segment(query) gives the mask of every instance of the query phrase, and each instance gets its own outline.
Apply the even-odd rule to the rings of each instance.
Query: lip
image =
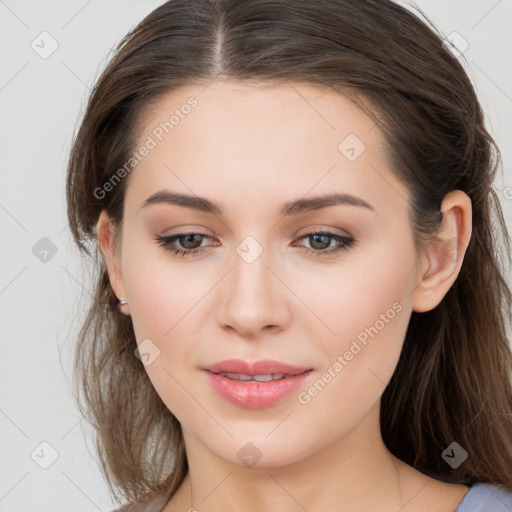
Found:
[[[206,373],[209,383],[216,392],[227,401],[242,408],[255,409],[269,407],[280,402],[298,389],[313,372],[312,368],[295,366],[271,360],[260,360],[252,363],[236,359],[232,359],[216,363],[201,369]],[[284,374],[288,377],[282,379],[264,382],[246,381],[239,381],[228,378],[219,374],[219,372],[228,373],[240,373],[248,375],[259,375],[279,373]]]
[[[238,359],[229,359],[201,368],[203,369],[215,373],[225,372],[223,373],[240,373],[250,375],[262,375],[276,373],[282,373],[286,375],[296,375],[312,369],[311,367],[301,367],[267,359],[253,362],[249,362]]]

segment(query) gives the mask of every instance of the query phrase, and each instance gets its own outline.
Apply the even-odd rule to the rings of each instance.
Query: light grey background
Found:
[[[0,228],[1,232],[0,303],[2,348],[0,410],[0,512],[110,511],[114,506],[97,466],[89,428],[74,405],[70,389],[74,318],[84,313],[80,299],[91,287],[77,257],[67,226],[64,189],[66,164],[73,133],[92,85],[104,66],[112,48],[128,30],[163,1],[157,0],[89,0],[55,1],[0,0]],[[416,3],[446,36],[457,31],[469,45],[463,56],[487,115],[489,128],[502,150],[504,168],[496,183],[509,227],[512,231],[512,57],[512,2],[508,0],[423,0]],[[56,254],[37,254],[44,236],[55,245]],[[57,50],[45,59],[40,54],[51,49],[52,38],[59,44]],[[38,465],[52,462],[52,448],[58,456],[46,470]],[[46,30],[51,36],[39,35]]]

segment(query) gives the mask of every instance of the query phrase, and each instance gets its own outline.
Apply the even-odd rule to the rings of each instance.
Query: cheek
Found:
[[[211,283],[206,279],[201,278],[202,274],[200,270],[193,274],[185,262],[173,261],[162,248],[153,247],[148,242],[145,248],[142,244],[132,245],[138,248],[127,255],[123,262],[123,278],[127,294],[130,298],[130,311],[137,340],[148,338],[154,338],[156,342],[165,343],[173,338],[176,334],[185,324],[189,330],[194,324],[194,310],[207,293]]]
[[[193,332],[201,323],[194,318],[198,303],[207,290],[197,286],[197,279],[191,279],[190,273],[183,270],[184,266],[170,263],[166,258],[166,254],[161,255],[151,247],[144,248],[140,243],[123,261],[123,278],[130,305],[130,313],[136,339],[138,344],[145,343],[151,358],[150,364],[145,364],[145,369],[157,393],[170,411],[182,422],[190,413],[190,397],[183,387],[188,388],[186,373],[193,365],[195,347],[189,341],[194,338]]]
[[[302,432],[301,444],[314,446],[319,443],[337,438],[350,432],[361,422],[380,399],[397,365],[410,314],[410,310],[398,302],[390,302],[383,293],[381,302],[370,303],[364,300],[347,301],[345,314],[339,313],[337,323],[333,323],[337,336],[325,335],[323,350],[327,353],[326,364],[320,369],[317,379],[308,387],[301,390],[297,397],[298,409],[295,419],[302,418],[309,427]],[[280,433],[284,436],[289,435],[293,440],[293,431]],[[318,431],[322,432],[322,440],[319,439]]]
[[[369,250],[362,249],[348,256],[338,265],[334,265],[320,276],[314,273],[303,272],[299,286],[293,289],[316,314],[319,320],[311,323],[317,331],[324,325],[325,336],[321,339],[331,339],[334,346],[339,339],[339,346],[334,347],[342,349],[347,340],[354,338],[361,334],[360,339],[364,340],[365,332],[376,324],[379,331],[386,332],[386,337],[395,339],[393,324],[403,324],[404,313],[410,306],[410,297],[413,285],[413,270],[416,256],[412,247],[402,247],[400,251],[395,251],[392,244],[376,244]]]
[[[358,407],[351,400],[367,399],[367,405],[373,400],[377,400],[395,369],[400,353],[412,310],[410,300],[415,254],[412,246],[403,245],[399,253],[392,246],[384,243],[365,253],[361,252],[334,269],[325,279],[315,281],[315,286],[305,276],[298,292],[313,309],[321,321],[314,321],[314,330],[311,334],[317,341],[317,348],[326,354],[324,371],[330,373],[323,378],[336,396],[325,393],[318,403],[325,401],[326,408],[330,399],[337,401],[346,389],[351,389],[351,395],[344,398],[348,407]]]

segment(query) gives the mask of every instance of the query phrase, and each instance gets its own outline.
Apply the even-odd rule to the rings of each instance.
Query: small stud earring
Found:
[[[123,314],[127,314],[122,311],[122,307],[128,304],[128,302],[127,300],[123,298],[119,298],[118,310]]]

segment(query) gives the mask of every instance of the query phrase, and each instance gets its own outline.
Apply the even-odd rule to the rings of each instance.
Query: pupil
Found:
[[[313,236],[313,243],[311,243],[311,246],[316,249],[323,249],[327,248],[322,246],[323,244],[327,246],[328,248],[329,244],[329,239],[331,238],[327,235],[323,235],[317,234]],[[317,246],[317,241],[318,243],[319,239],[323,239],[323,241],[320,241],[320,247]]]
[[[188,249],[193,249],[199,246],[201,242],[201,235],[195,234],[191,234],[183,237],[182,236],[182,241],[184,238],[185,242],[184,244],[182,243],[183,246]],[[193,242],[194,237],[197,237],[196,241],[200,242],[194,246],[194,240]],[[187,245],[189,241],[191,241],[192,239],[192,247],[188,245]]]

